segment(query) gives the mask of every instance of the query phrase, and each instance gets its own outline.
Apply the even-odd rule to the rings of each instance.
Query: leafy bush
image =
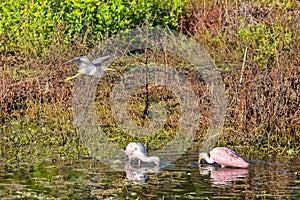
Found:
[[[33,1],[25,0],[8,0],[0,3],[0,32],[1,38],[4,38],[1,45],[2,50],[6,50],[18,48],[27,49],[40,47],[45,48],[51,39],[55,40],[54,34],[59,34],[65,37],[64,42],[71,42],[77,37],[88,37],[111,34],[121,31],[125,31],[138,25],[146,24],[149,26],[168,26],[175,29],[178,25],[178,21],[183,14],[183,6],[186,1],[174,0],[132,0],[128,1],[122,0],[111,1],[79,0],[37,0]]]
[[[258,63],[256,64],[261,67],[264,66],[269,66],[269,67],[274,65],[276,61],[278,56],[278,52],[289,51],[292,41],[292,35],[291,31],[287,28],[282,26],[278,23],[272,26],[268,25],[264,22],[262,22],[255,25],[249,23],[249,24],[245,25],[240,28],[238,33],[241,41],[245,41],[247,46],[249,46],[254,52],[254,61]]]

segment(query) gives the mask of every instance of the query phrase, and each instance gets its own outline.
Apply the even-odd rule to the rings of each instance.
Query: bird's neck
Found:
[[[215,162],[211,157],[211,156],[207,154],[207,156],[205,156],[205,159],[207,163],[212,164]]]
[[[146,154],[142,153],[141,154],[140,153],[138,157],[141,161],[146,162],[151,162],[158,163],[159,162],[159,158],[156,156],[147,156]]]

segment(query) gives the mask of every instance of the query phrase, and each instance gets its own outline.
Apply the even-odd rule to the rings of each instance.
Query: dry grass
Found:
[[[255,2],[241,2],[215,1],[211,2],[205,1],[193,1],[188,7],[190,17],[182,21],[184,29],[190,36],[202,43],[214,58],[217,64],[223,72],[224,81],[226,85],[229,101],[227,119],[221,144],[226,145],[247,145],[251,144],[259,148],[264,148],[272,152],[278,152],[278,149],[291,148],[297,149],[299,145],[300,115],[299,109],[300,101],[300,64],[299,7],[296,1],[289,1],[289,5],[282,4],[275,6],[271,4]],[[240,30],[245,30],[247,26],[256,27],[262,27],[262,23],[266,28],[261,31],[257,29],[247,37],[241,34]],[[287,46],[286,33],[291,33],[292,42]],[[260,40],[268,39],[271,40],[262,47]],[[244,55],[247,48],[247,53],[244,61]],[[263,58],[257,59],[260,55]],[[274,43],[281,44],[276,46]]]

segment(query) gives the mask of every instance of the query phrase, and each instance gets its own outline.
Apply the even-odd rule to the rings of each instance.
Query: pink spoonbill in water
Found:
[[[142,144],[138,142],[130,142],[127,146],[125,150],[125,152],[128,156],[129,160],[129,164],[133,158],[135,158],[139,159],[139,164],[140,166],[140,161],[145,162],[152,162],[156,164],[158,166],[160,165],[160,161],[159,157],[155,156],[147,156],[147,152],[146,147]]]
[[[199,162],[198,160],[199,164],[203,158],[207,163],[211,164],[216,163],[220,165],[222,166],[220,167],[227,167],[225,166],[231,167],[246,168],[250,165],[249,164],[235,152],[233,150],[223,147],[216,147],[211,150],[209,154],[205,152],[201,152],[199,155]]]

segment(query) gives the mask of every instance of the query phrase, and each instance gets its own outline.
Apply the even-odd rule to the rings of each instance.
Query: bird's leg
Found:
[[[129,158],[129,164],[131,164],[131,158]]]
[[[78,72],[77,74],[71,77],[67,77],[65,80],[65,82],[69,81],[77,77],[82,74],[84,74],[82,72]]]
[[[117,70],[110,68],[105,68],[105,71],[117,71]]]

